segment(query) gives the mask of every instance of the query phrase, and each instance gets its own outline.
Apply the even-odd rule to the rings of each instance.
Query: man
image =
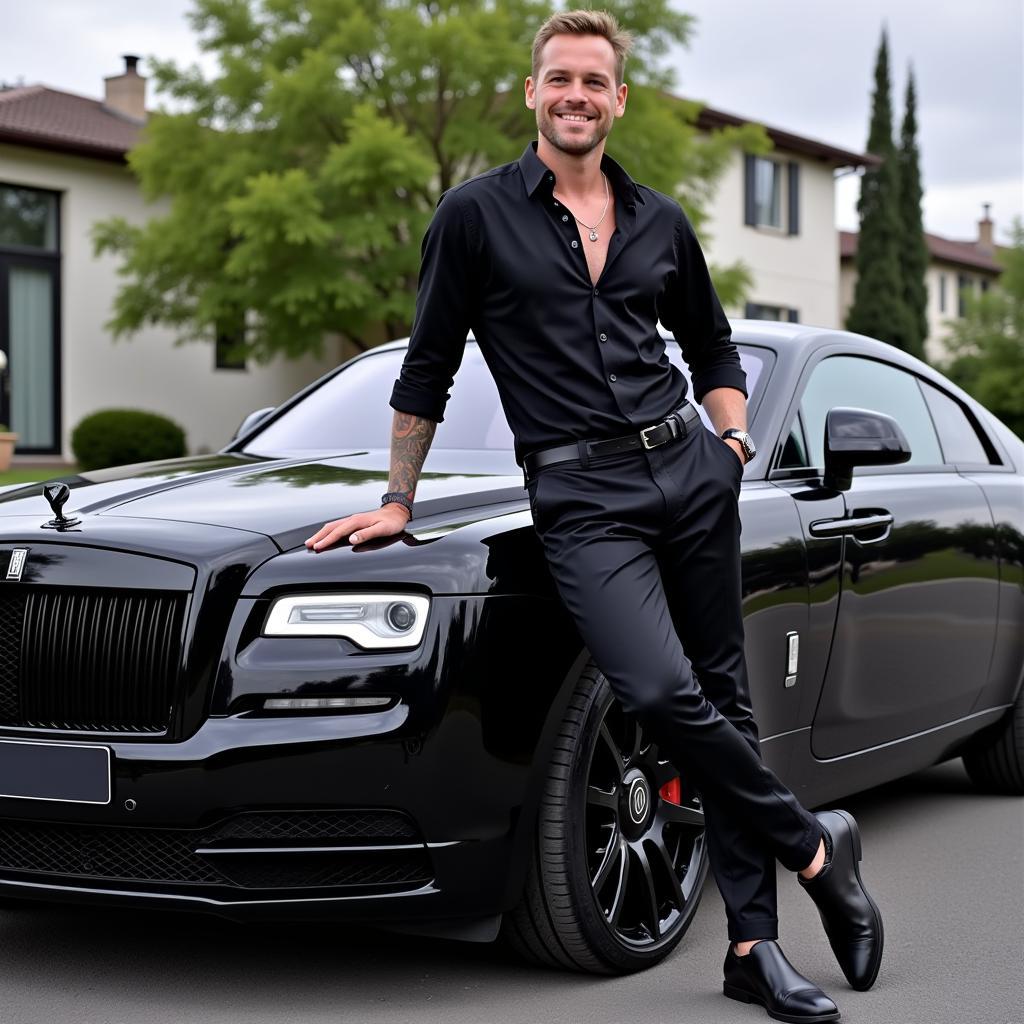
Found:
[[[560,595],[595,661],[625,709],[635,714],[663,752],[700,790],[705,809],[710,862],[726,906],[730,945],[725,958],[723,992],[732,998],[761,1004],[772,1018],[793,1022],[838,1020],[835,1003],[788,962],[777,942],[775,857],[795,873],[815,903],[842,969],[854,988],[870,988],[879,970],[883,938],[880,914],[860,882],[860,832],[847,811],[808,812],[763,763],[747,685],[741,607],[738,496],[743,464],[755,451],[746,428],[746,379],[696,237],[677,201],[635,181],[603,151],[614,120],[624,115],[627,93],[622,70],[632,40],[608,13],[580,10],[550,17],[536,34],[524,101],[536,114],[538,137],[519,158],[461,183],[443,194],[424,238],[416,315],[402,373],[394,385],[390,486],[381,508],[326,523],[306,544],[316,552],[347,536],[354,543],[398,533],[410,519],[416,482],[472,329],[495,380],[524,472],[536,529]],[[704,405],[722,440],[704,428],[686,396],[686,378],[668,361],[656,326],[659,319],[675,333],[690,367],[696,400]]]

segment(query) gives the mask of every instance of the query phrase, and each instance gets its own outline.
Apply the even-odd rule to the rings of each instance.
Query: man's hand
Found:
[[[411,516],[404,506],[394,500],[378,509],[354,514],[344,518],[326,523],[316,534],[304,541],[305,545],[315,552],[332,545],[347,535],[351,543],[360,543],[373,538],[393,535],[402,532]]]

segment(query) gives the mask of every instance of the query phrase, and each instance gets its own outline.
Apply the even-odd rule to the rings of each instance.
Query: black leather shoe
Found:
[[[866,990],[875,983],[882,957],[884,935],[881,914],[876,904],[863,885],[858,864],[862,856],[861,840],[858,826],[852,815],[845,810],[827,810],[815,814],[831,839],[831,856],[817,874],[809,880],[797,874],[798,880],[815,902],[831,947],[846,978],[854,990]]]
[[[831,1022],[839,1020],[840,1013],[835,1004],[822,990],[798,972],[784,955],[776,940],[762,940],[757,942],[746,956],[736,956],[731,942],[725,958],[723,992],[727,997],[747,1003],[757,1003],[764,1007],[771,1018],[791,1024],[802,1024],[806,1022]]]

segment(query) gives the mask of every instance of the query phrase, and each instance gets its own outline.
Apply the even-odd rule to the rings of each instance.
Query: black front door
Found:
[[[960,475],[942,449],[921,382],[914,374],[881,360],[838,353],[819,360],[810,373],[786,455],[789,472],[823,469],[824,421],[829,408],[848,405],[893,415],[906,435],[913,454],[909,462],[896,466],[855,468],[850,489],[841,493],[846,511],[824,506],[804,521],[808,536],[843,541],[838,615],[825,680],[813,723],[812,750],[819,759],[837,757],[944,725],[968,714],[986,680],[995,637],[999,574],[992,516],[980,486]]]

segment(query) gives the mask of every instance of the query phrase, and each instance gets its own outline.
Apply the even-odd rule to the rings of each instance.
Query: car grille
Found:
[[[30,588],[0,595],[0,725],[107,732],[160,733],[168,728],[178,674],[185,594],[79,588]]]
[[[27,873],[100,882],[216,886],[243,889],[354,887],[364,890],[392,891],[419,887],[432,879],[429,857],[410,818],[395,811],[340,811],[330,812],[240,814],[203,830],[113,827],[0,820],[0,876],[11,878]],[[331,845],[347,847],[343,851],[323,849]],[[392,840],[392,850],[381,839]]]

